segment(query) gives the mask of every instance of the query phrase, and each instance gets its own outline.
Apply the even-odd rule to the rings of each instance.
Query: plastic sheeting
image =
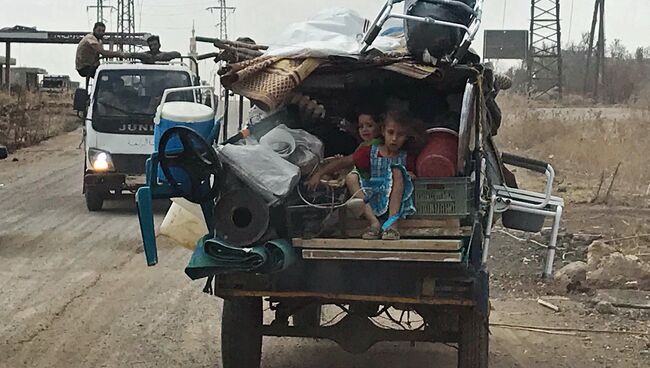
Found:
[[[322,11],[306,21],[292,24],[272,43],[265,55],[275,56],[310,57],[345,56],[357,56],[362,46],[364,29],[368,27],[370,22],[352,10],[344,8],[331,8]],[[373,43],[372,47],[384,52],[396,51],[404,47],[405,43],[403,38],[386,35],[378,37]],[[394,26],[400,26],[402,22],[386,24],[386,28]]]
[[[249,188],[260,194],[267,202],[269,205],[273,205],[279,200],[289,194],[298,182],[300,178],[300,169],[295,165],[285,160],[270,148],[264,145],[235,145],[229,144],[219,148],[217,153],[221,161],[230,166],[240,180],[247,184]]]

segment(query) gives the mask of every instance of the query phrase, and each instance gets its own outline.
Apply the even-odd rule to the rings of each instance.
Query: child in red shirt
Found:
[[[363,235],[363,239],[371,239],[398,240],[400,236],[396,221],[416,212],[413,203],[413,185],[411,179],[415,166],[416,156],[408,153],[405,146],[409,138],[416,138],[417,122],[404,111],[390,111],[383,116],[381,130],[383,138],[382,142],[360,147],[355,153],[337,160],[320,170],[309,179],[307,186],[313,189],[317,186],[321,175],[337,171],[354,164],[359,172],[360,183],[366,203],[363,214],[370,223],[368,230]],[[382,224],[378,218],[387,214],[390,218]]]

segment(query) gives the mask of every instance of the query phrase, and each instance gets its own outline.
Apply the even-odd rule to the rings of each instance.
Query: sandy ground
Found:
[[[0,165],[0,367],[220,367],[219,326],[221,300],[202,293],[203,281],[191,282],[182,272],[190,254],[186,249],[161,244],[159,265],[147,269],[141,249],[137,218],[132,199],[106,203],[104,212],[88,213],[81,194],[82,152],[77,148],[81,132],[76,131],[17,152]],[[647,320],[642,316],[619,317],[621,325],[647,334],[591,334],[558,335],[492,327],[490,367],[646,367],[650,365]],[[381,343],[362,355],[347,354],[332,342],[282,338],[265,338],[262,367],[455,367],[456,351],[450,346]],[[514,270],[534,280],[542,267],[522,265],[520,257],[522,246],[499,236],[494,244],[502,244],[491,261],[495,275],[492,322],[588,328],[605,326],[604,317],[596,314],[580,298],[555,300],[563,311],[554,313],[536,304],[537,294],[549,292],[541,285],[511,287]],[[507,272],[498,268],[505,263]]]

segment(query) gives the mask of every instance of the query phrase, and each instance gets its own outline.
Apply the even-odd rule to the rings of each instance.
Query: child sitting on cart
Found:
[[[407,152],[407,143],[417,138],[418,122],[405,111],[391,110],[384,115],[381,120],[380,129],[383,139],[379,142],[361,146],[351,155],[343,157],[320,169],[307,182],[307,186],[311,189],[315,189],[320,183],[320,177],[354,165],[358,174],[361,189],[355,190],[354,185],[355,181],[351,178],[345,178],[352,195],[356,195],[362,192],[366,203],[364,207],[364,215],[370,224],[368,230],[362,235],[363,239],[400,240],[400,234],[397,228],[397,220],[404,218],[415,213],[415,208],[413,204],[413,185],[411,180],[415,166],[416,156]],[[382,224],[378,218],[385,218],[387,214],[388,218]]]

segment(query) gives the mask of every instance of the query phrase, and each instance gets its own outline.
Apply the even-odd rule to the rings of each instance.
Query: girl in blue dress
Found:
[[[414,141],[418,137],[417,132],[418,122],[406,112],[396,110],[387,112],[382,118],[381,127],[382,142],[366,146],[361,146],[351,155],[339,159],[318,172],[318,176],[337,171],[354,165],[359,172],[367,175],[359,175],[365,203],[364,216],[369,222],[369,228],[363,235],[363,239],[399,240],[400,236],[397,226],[397,220],[404,218],[415,213],[415,208],[413,202],[413,183],[415,163],[417,156],[408,151],[407,143]],[[312,177],[307,183],[308,187],[313,188],[319,184],[318,178]]]

